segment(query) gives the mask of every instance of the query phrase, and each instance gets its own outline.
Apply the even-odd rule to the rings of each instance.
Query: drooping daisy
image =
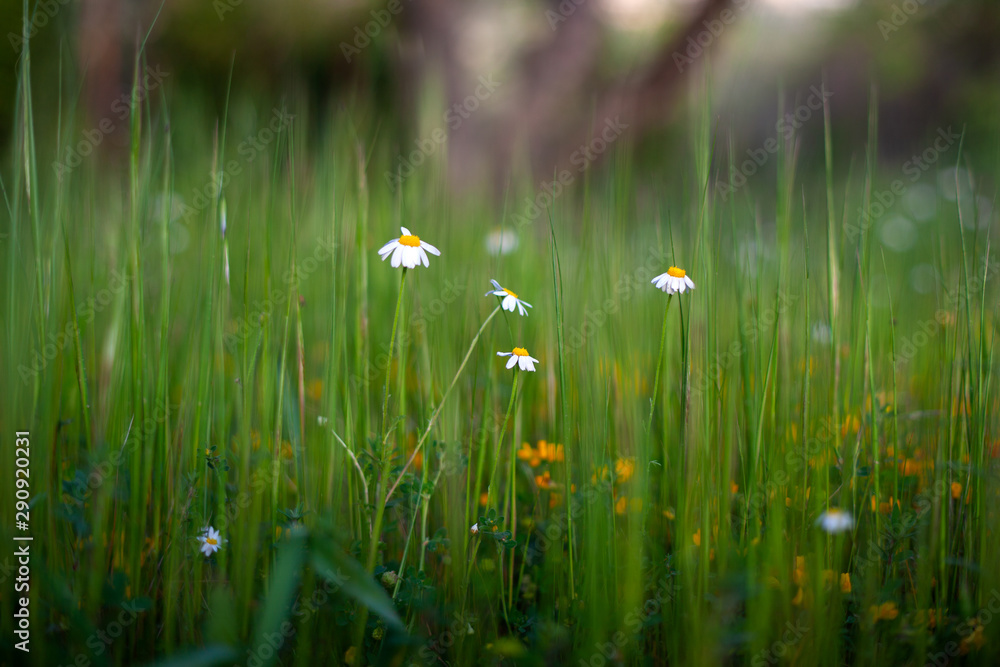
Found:
[[[490,279],[495,289],[487,292],[485,296],[492,296],[502,297],[501,305],[503,309],[513,313],[516,307],[522,317],[528,315],[525,307],[532,308],[532,305],[520,299],[518,295],[508,289],[503,288],[496,280]]]
[[[651,283],[668,294],[682,293],[689,289],[694,289],[695,285],[691,279],[687,276],[685,271],[676,267],[670,267],[667,272],[657,276],[651,280]]]
[[[439,257],[441,252],[435,247],[426,242],[421,240],[417,235],[412,235],[408,229],[401,227],[402,235],[384,245],[378,252],[383,261],[391,255],[391,266],[395,268],[401,265],[406,268],[411,269],[422,263],[425,267],[429,266],[427,251]]]
[[[202,544],[200,550],[206,557],[210,556],[221,547],[222,540],[219,532],[209,525],[202,530],[202,534],[198,537],[198,541]]]
[[[831,508],[818,517],[816,524],[821,526],[824,531],[831,534],[836,534],[848,531],[852,529],[854,525],[854,520],[850,513],[838,508]]]
[[[506,365],[507,370],[513,368],[515,364],[523,371],[530,371],[534,373],[535,369],[534,365],[540,361],[530,356],[525,348],[515,347],[512,352],[497,352],[497,356],[509,356],[510,358]]]

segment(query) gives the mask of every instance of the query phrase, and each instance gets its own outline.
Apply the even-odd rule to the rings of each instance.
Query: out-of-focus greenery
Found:
[[[319,118],[306,95],[223,97],[223,113],[178,77],[115,122],[131,140],[120,168],[82,153],[77,166],[53,169],[94,130],[67,110],[59,127],[38,100],[59,98],[54,81],[21,69],[9,157],[2,166],[2,364],[1,431],[30,431],[31,656],[0,648],[7,664],[524,664],[921,664],[997,663],[998,523],[997,271],[996,155],[979,135],[923,135],[911,143],[928,167],[879,161],[876,99],[861,143],[820,140],[801,159],[824,167],[799,170],[791,135],[754,175],[740,160],[713,159],[713,148],[728,139],[705,95],[679,123],[686,141],[662,158],[676,179],[635,169],[633,136],[614,141],[602,163],[565,175],[557,192],[515,172],[503,201],[453,197],[442,176],[446,154],[439,150],[393,190],[385,177],[398,163],[395,143],[380,136],[379,115],[362,96]],[[403,225],[442,251],[405,275],[375,254]],[[649,281],[672,266],[684,268],[697,287],[669,298]],[[534,306],[527,317],[497,310],[491,277]],[[536,373],[507,371],[495,353],[520,346],[540,360]],[[13,638],[13,575],[3,573],[0,630]],[[832,507],[851,513],[854,525],[830,535],[817,524]],[[11,545],[14,495],[0,494],[0,535]],[[221,549],[206,558],[197,539],[208,524],[222,531]],[[719,189],[739,171],[749,180],[732,194]]]

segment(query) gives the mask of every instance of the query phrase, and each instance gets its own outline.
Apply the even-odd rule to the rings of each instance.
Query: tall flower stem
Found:
[[[494,499],[493,485],[496,472],[498,466],[502,451],[503,442],[508,422],[513,411],[517,391],[519,371],[515,366],[513,384],[510,399],[507,410],[501,429],[500,435],[497,442],[497,452],[491,473],[488,489],[488,499],[487,508],[491,505]]]
[[[416,457],[430,433],[447,399],[457,382],[486,326],[502,308],[498,305],[485,320],[470,344],[466,354],[437,407],[432,414],[424,431],[417,443],[414,450],[401,471],[396,481],[386,494],[385,503],[390,498],[402,479],[405,473]]]
[[[381,436],[379,440],[382,450],[383,463],[376,498],[380,497],[380,490],[386,488],[391,467],[392,456],[386,443],[388,434],[386,425],[389,388],[392,371],[392,359],[399,314],[401,306],[407,268],[403,268],[401,277],[399,293],[396,306],[391,335],[385,382],[381,424]],[[375,519],[373,524],[367,563],[367,569],[372,572],[377,557],[379,540],[384,514],[385,502],[378,502]]]
[[[669,309],[672,301],[673,295],[669,295],[664,312],[659,352],[657,358],[657,362],[654,383],[653,394],[651,400],[650,411],[646,427],[647,435],[651,430],[651,426],[656,404],[659,394],[659,383],[665,348],[665,344]]]
[[[392,368],[392,360],[399,315],[403,298],[403,291],[407,269],[404,267],[402,271],[399,290],[393,323],[389,349],[381,419],[381,440],[384,440],[386,436],[386,425],[389,390]]]

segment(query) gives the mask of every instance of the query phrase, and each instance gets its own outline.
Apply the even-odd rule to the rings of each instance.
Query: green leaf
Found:
[[[287,634],[282,629],[290,614],[293,601],[299,586],[299,582],[304,561],[307,533],[303,528],[290,531],[288,539],[280,546],[276,564],[270,578],[267,597],[257,621],[251,651],[258,655],[258,667],[266,667],[272,664],[277,657],[281,646],[275,647],[270,639],[276,634],[284,638]],[[268,651],[270,658],[265,658],[256,649],[266,644],[275,650]]]
[[[383,619],[386,624],[404,632],[404,624],[399,618],[391,600],[384,590],[358,561],[351,557],[338,545],[331,540],[323,540],[315,539],[311,546],[311,562],[318,575],[330,582],[346,595],[352,598]]]

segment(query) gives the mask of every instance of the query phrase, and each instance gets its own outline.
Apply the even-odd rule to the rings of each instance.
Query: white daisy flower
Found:
[[[485,296],[493,295],[502,298],[501,304],[503,309],[513,313],[516,307],[522,317],[528,315],[524,307],[532,308],[532,305],[520,299],[516,293],[504,288],[495,280],[490,279],[495,289],[487,292]]]
[[[213,553],[221,548],[222,540],[219,532],[210,526],[202,528],[202,534],[198,537],[198,541],[202,543],[201,550],[206,557],[211,556]]]
[[[667,272],[657,276],[651,280],[651,283],[668,294],[682,293],[689,289],[694,289],[695,285],[691,279],[687,276],[685,271],[676,267],[670,267]]]
[[[429,264],[427,252],[440,256],[440,251],[435,247],[421,240],[418,236],[412,235],[408,229],[401,227],[402,235],[384,245],[378,252],[383,261],[391,255],[391,266],[395,268],[401,266],[411,269],[416,267],[421,263],[427,268]]]
[[[821,526],[824,531],[831,534],[835,534],[845,532],[851,530],[854,525],[854,520],[850,513],[838,508],[831,508],[820,515],[816,522],[816,524]]]
[[[534,364],[541,362],[530,356],[525,348],[515,347],[512,352],[497,352],[497,356],[509,356],[510,358],[506,365],[507,370],[513,368],[515,364],[519,366],[520,370],[535,372]]]
[[[487,251],[492,256],[506,255],[516,250],[519,244],[518,234],[512,227],[505,227],[503,228],[498,228],[490,232],[486,238],[485,243]]]

